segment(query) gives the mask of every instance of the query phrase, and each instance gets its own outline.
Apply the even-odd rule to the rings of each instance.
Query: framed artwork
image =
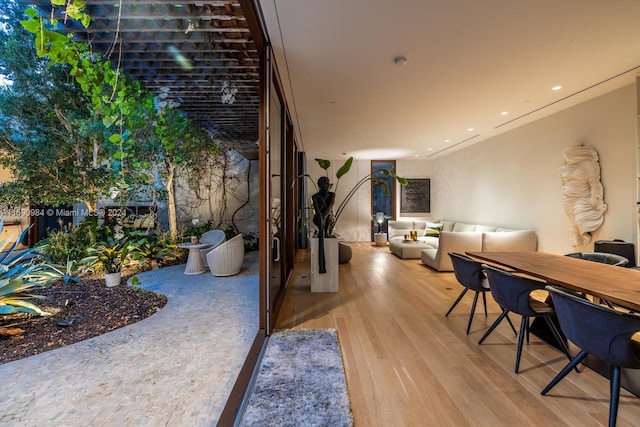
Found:
[[[400,214],[419,214],[430,213],[430,181],[429,177],[424,179],[407,179],[408,183],[400,186],[401,191],[400,206]]]

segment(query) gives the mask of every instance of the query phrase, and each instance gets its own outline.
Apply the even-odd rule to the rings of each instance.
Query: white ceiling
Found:
[[[422,158],[437,156],[493,136],[631,83],[640,72],[640,0],[482,0],[259,0],[280,72],[299,143],[313,157],[336,159],[351,156],[361,159]],[[408,58],[404,67],[393,64],[397,55]],[[562,90],[550,90],[560,84]]]

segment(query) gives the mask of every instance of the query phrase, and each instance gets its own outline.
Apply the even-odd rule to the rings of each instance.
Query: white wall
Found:
[[[637,234],[636,203],[636,114],[635,85],[631,85],[436,160],[432,188],[432,210],[437,217],[517,228],[535,228],[539,237],[539,250],[558,253],[592,250],[594,240],[620,238],[635,243]],[[562,149],[579,142],[592,146],[599,154],[605,201],[608,207],[602,227],[594,232],[592,242],[582,247],[572,247],[569,235],[570,224],[561,206],[561,184],[559,169],[564,163]]]
[[[637,235],[636,191],[637,126],[636,87],[631,85],[592,100],[442,157],[431,160],[398,160],[396,165],[398,175],[409,178],[431,178],[431,219],[445,218],[474,223],[536,230],[539,237],[539,250],[558,253],[592,250],[594,240],[619,238],[636,243]],[[579,142],[593,146],[599,154],[605,201],[608,206],[603,226],[593,233],[592,243],[583,247],[572,247],[569,235],[570,225],[560,203],[560,181],[559,169],[564,163],[562,149]],[[347,241],[370,241],[370,185],[364,185],[339,219],[336,229]],[[355,161],[350,173],[343,178],[336,196],[338,202],[342,200],[341,192],[349,189],[352,183],[370,172],[370,160]],[[309,155],[309,174],[317,179],[321,172]],[[332,161],[330,177],[335,178],[335,172],[344,160]]]

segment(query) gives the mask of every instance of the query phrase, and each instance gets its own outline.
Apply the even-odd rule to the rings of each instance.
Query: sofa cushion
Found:
[[[418,235],[422,234],[422,231],[425,230],[427,222],[423,221],[414,221],[413,224],[413,230],[418,232]]]
[[[471,232],[476,231],[476,225],[474,224],[469,224],[458,222],[456,222],[453,227],[453,231],[456,232]]]
[[[483,242],[482,251],[489,252],[527,251],[537,251],[537,234],[532,230],[520,230],[522,231],[498,232],[491,232],[483,233]]]
[[[439,244],[439,236],[420,236],[422,237],[418,237],[418,240],[429,245],[434,248],[438,248]]]
[[[446,220],[442,220],[438,222],[443,224],[443,227],[441,231],[445,231],[449,232],[453,231],[454,226],[455,222],[453,221]]]
[[[497,229],[497,227],[491,226],[480,225],[476,225],[475,230],[475,231],[482,232],[495,232]]]
[[[404,238],[404,235],[409,235],[413,228],[413,221],[389,221],[388,226],[389,240],[395,237],[399,237]]]

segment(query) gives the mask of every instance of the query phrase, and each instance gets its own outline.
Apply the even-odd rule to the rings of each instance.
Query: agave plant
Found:
[[[30,228],[26,228],[13,243],[10,238],[0,241],[0,315],[12,314],[21,312],[42,315],[49,315],[30,300],[45,298],[32,293],[35,289],[45,286],[51,279],[50,272],[47,266],[36,257],[33,257],[33,249],[25,250],[18,254],[13,253]],[[0,234],[4,226],[3,218],[0,216]]]

